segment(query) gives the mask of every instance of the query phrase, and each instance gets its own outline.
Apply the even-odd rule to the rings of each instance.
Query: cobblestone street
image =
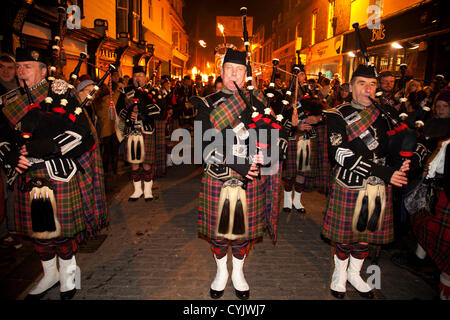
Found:
[[[215,275],[216,268],[208,242],[198,237],[196,228],[198,197],[201,173],[201,168],[197,166],[181,166],[170,168],[167,175],[155,181],[154,194],[160,198],[149,203],[141,199],[134,203],[126,201],[133,190],[125,175],[115,177],[116,191],[110,201],[110,227],[102,232],[104,242],[95,250],[81,250],[76,257],[81,270],[81,288],[74,298],[80,300],[127,299],[146,300],[209,300],[209,286]],[[268,235],[251,250],[244,269],[251,291],[251,300],[334,300],[329,291],[329,280],[331,276],[331,246],[320,237],[320,225],[326,201],[324,195],[314,192],[305,194],[301,197],[308,212],[304,218],[294,213],[288,214],[281,212],[279,216],[278,240],[275,246]],[[393,265],[387,251],[383,251],[379,264],[381,269],[381,289],[376,292],[376,299],[408,300],[413,299],[430,300],[434,298],[434,289],[423,279]],[[37,255],[30,254],[27,258],[34,267],[35,278],[28,281],[30,285],[17,296],[22,299],[41,273]],[[230,280],[222,299],[236,300]],[[59,288],[53,288],[44,299],[59,300]],[[346,299],[361,299],[349,284]],[[7,281],[8,285],[13,286],[22,281],[17,274]],[[26,245],[21,254],[32,250],[32,245]],[[227,261],[231,273],[231,259]],[[363,272],[370,263],[366,261]]]

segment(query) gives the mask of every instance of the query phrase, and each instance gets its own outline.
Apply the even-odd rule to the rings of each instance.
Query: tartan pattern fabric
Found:
[[[237,91],[236,91],[225,101],[219,104],[215,109],[211,111],[210,116],[210,120],[212,124],[216,129],[220,131],[224,129],[231,124],[231,122],[239,116],[246,107],[245,103]],[[255,97],[259,100],[266,104],[263,94],[258,91],[253,91]],[[245,89],[244,93],[248,101],[250,96],[249,92]]]
[[[352,222],[355,205],[359,190],[350,190],[338,185],[333,178],[330,194],[328,198],[327,206],[321,229],[323,236],[335,242],[350,244],[358,242],[367,242],[371,244],[385,244],[393,241],[394,236],[393,225],[392,186],[386,186],[386,208],[380,231],[372,232],[367,231],[360,233],[355,233],[352,229]]]
[[[440,271],[450,274],[450,204],[443,189],[438,192],[438,201],[435,208],[435,215],[430,214],[427,210],[422,210],[413,215],[410,216],[411,226],[416,239],[435,263]]]
[[[316,137],[311,140],[311,171],[305,173],[305,191],[310,191],[315,190],[321,193],[326,194],[328,191],[329,187],[331,170],[328,155],[327,130],[326,125],[320,125],[316,127]]]
[[[46,261],[50,260],[57,255],[62,259],[67,260],[71,259],[76,248],[76,244],[73,243],[73,239],[69,238],[55,238],[53,239],[34,239],[34,245],[35,249],[40,257],[40,261]]]
[[[145,155],[143,164],[153,165],[155,162],[155,154],[156,150],[155,139],[155,134],[143,134],[144,143]],[[125,143],[125,151],[124,155],[125,157],[125,161],[127,161],[128,149],[128,145],[129,144]]]
[[[16,198],[15,209],[16,214],[15,219],[17,232],[24,235],[32,236],[32,226],[30,204],[30,197],[28,192],[20,190],[19,187],[26,183],[33,178],[44,178],[50,180],[53,184],[55,188],[53,190],[55,197],[57,211],[56,215],[61,227],[61,237],[67,237],[72,238],[76,237],[79,242],[83,240],[85,235],[86,225],[84,217],[83,203],[77,177],[73,177],[69,182],[63,182],[51,180],[48,175],[46,168],[30,168],[25,175],[20,175],[15,185],[15,194]]]
[[[99,147],[99,139],[96,130],[87,113],[86,109],[83,109],[84,113],[91,129],[95,142],[93,149],[85,153],[77,159],[78,162],[85,172],[79,172],[76,177],[78,178],[82,198],[84,205],[86,227],[88,236],[94,236],[103,228],[109,224],[109,220],[108,209],[106,205],[106,199],[104,181],[104,169]]]
[[[277,222],[279,210],[280,194],[282,191],[281,179],[282,175],[282,169],[280,168],[277,172],[271,175],[266,175],[262,176],[263,181],[263,191],[262,191],[265,196],[264,205],[264,219],[265,223],[273,242],[277,242]]]
[[[209,238],[216,238],[215,232],[218,214],[219,200],[223,182],[210,176],[205,172],[201,181],[199,200],[198,222],[197,227],[199,233]],[[263,188],[261,180],[249,182],[246,193],[248,213],[248,237],[239,238],[242,240],[252,240],[263,236],[264,224],[264,204],[265,198],[263,192],[262,194]]]
[[[155,160],[154,173],[155,177],[159,177],[163,176],[166,172],[166,158],[167,156],[166,151],[165,128],[166,130],[167,121],[159,120],[155,120]]]
[[[326,194],[329,188],[330,172],[331,171],[328,157],[327,130],[325,125],[320,125],[316,127],[316,137],[311,138],[310,160],[311,166],[311,170],[306,172],[297,171],[297,144],[298,140],[290,140],[288,143],[287,156],[283,163],[283,167],[282,176],[284,180],[294,180],[297,174],[303,175],[305,176],[304,191],[311,191],[316,190],[319,192]]]
[[[85,172],[79,172],[76,176],[79,186],[84,208],[84,213],[87,235],[90,236],[96,236],[100,230],[109,224],[109,220],[108,209],[106,205],[106,199],[104,181],[104,175],[99,148],[97,148],[85,153],[77,159],[79,163]]]
[[[367,107],[367,108],[359,112],[361,119],[351,124],[346,126],[346,131],[349,141],[351,141],[358,137],[369,128],[370,125],[377,119],[380,114],[379,110],[371,107]]]
[[[26,94],[18,95],[17,99],[5,106],[2,110],[12,127],[13,127],[27,114],[28,110],[28,98]],[[49,86],[46,80],[44,80],[34,87],[30,88],[30,92],[33,103],[39,103],[44,100],[47,95]]]
[[[295,140],[289,140],[288,143],[286,158],[283,162],[283,170],[282,175],[283,179],[285,179],[289,180],[295,178],[295,177],[297,173],[296,158],[297,150],[297,144],[298,140],[297,139]]]

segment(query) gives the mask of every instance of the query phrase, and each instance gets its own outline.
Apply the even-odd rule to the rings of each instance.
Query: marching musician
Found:
[[[317,133],[315,128],[322,120],[322,115],[323,107],[319,100],[308,98],[300,100],[301,107],[299,113],[295,113],[292,107],[285,114],[285,118],[291,121],[288,147],[283,169],[284,200],[283,209],[284,212],[290,213],[293,206],[298,214],[306,214],[306,211],[301,201],[301,197],[302,193],[305,189],[306,177],[311,176],[318,181],[317,172],[320,166],[326,165],[318,162],[319,154],[323,150],[319,150],[317,140]]]
[[[246,53],[231,49],[228,49],[224,57],[221,72],[223,83],[222,90],[203,98],[194,96],[191,100],[198,110],[196,121],[201,121],[203,133],[212,128],[222,132],[223,138],[215,148],[210,150],[204,145],[204,155],[203,159],[205,171],[202,178],[199,203],[198,228],[199,234],[211,241],[211,247],[217,266],[217,273],[210,287],[210,296],[215,299],[219,298],[223,295],[229,275],[227,268],[227,250],[231,239],[233,269],[231,277],[236,296],[240,299],[248,299],[250,294],[249,286],[244,276],[243,269],[244,262],[250,248],[250,241],[263,236],[264,224],[263,214],[264,208],[264,202],[263,179],[257,179],[259,169],[257,164],[263,164],[263,157],[261,153],[254,155],[249,154],[248,138],[244,123],[249,117],[248,110],[235,85],[242,89],[245,82],[247,71]],[[234,142],[232,146],[226,146],[225,139],[227,132],[231,133],[234,137]],[[254,92],[254,98],[264,101],[260,93]],[[228,147],[232,154],[224,155]],[[248,183],[246,187],[244,182],[247,178]]]
[[[361,278],[360,273],[364,260],[367,256],[369,244],[386,244],[393,240],[392,186],[400,187],[409,183],[405,172],[409,170],[409,160],[403,161],[401,168],[395,168],[386,163],[388,134],[389,129],[387,121],[373,105],[371,99],[375,97],[377,82],[375,70],[372,66],[359,65],[351,79],[352,102],[340,105],[336,108],[326,110],[327,117],[328,145],[329,156],[333,161],[332,185],[322,226],[322,235],[335,243],[334,268],[330,286],[332,295],[342,300],[346,291],[346,282],[349,281],[356,289],[360,295],[366,298],[373,298],[372,287]]]
[[[92,193],[91,185],[83,184],[78,176],[82,172],[77,168],[91,165],[83,160],[88,151],[94,147],[94,140],[89,123],[84,113],[73,113],[80,104],[66,81],[51,79],[51,85],[46,81],[47,66],[43,56],[39,51],[18,47],[16,51],[17,73],[19,81],[26,93],[19,92],[14,98],[8,100],[2,110],[9,122],[23,138],[22,146],[18,151],[21,155],[13,167],[21,173],[15,184],[17,233],[34,237],[35,247],[40,257],[45,276],[30,291],[27,298],[40,299],[54,286],[59,282],[61,300],[71,299],[76,292],[75,281],[77,267],[75,257],[77,244],[88,236],[96,234],[105,220],[104,212],[91,208],[87,209],[82,194]],[[58,256],[59,267],[58,269],[56,256]]]
[[[147,80],[144,68],[141,66],[134,66],[132,82],[133,83],[124,88],[124,92],[119,97],[117,104],[117,113],[125,123],[125,133],[127,137],[126,150],[127,160],[131,165],[131,178],[134,186],[134,190],[128,201],[137,201],[140,197],[144,196],[145,201],[153,201],[153,196],[152,191],[155,157],[155,150],[156,146],[155,137],[155,117],[159,116],[161,110],[157,103],[156,98],[150,93],[145,90]],[[142,189],[142,179],[144,184],[144,189]],[[142,163],[142,173],[140,169]]]

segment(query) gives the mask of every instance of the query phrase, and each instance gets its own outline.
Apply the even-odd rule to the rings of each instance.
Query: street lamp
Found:
[[[391,44],[392,47],[398,49],[400,49],[404,47],[399,44],[400,43],[395,42]]]
[[[226,44],[226,40],[224,32],[224,26],[222,24],[218,23],[218,25],[217,25],[223,36],[224,40],[224,44]]]
[[[201,40],[199,40],[200,47],[201,45],[203,48],[207,48],[205,47],[207,46],[205,41]]]

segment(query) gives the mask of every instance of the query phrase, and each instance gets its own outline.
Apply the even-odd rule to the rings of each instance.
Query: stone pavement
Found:
[[[133,203],[126,201],[132,192],[132,185],[126,181],[126,175],[117,178],[118,189],[110,203],[110,227],[102,232],[107,238],[95,252],[81,252],[76,255],[77,262],[81,269],[81,288],[73,299],[83,300],[127,299],[186,300],[209,300],[209,286],[217,271],[208,242],[198,237],[196,229],[198,197],[201,173],[201,167],[185,165],[169,168],[167,176],[154,181],[154,194],[160,198],[148,203],[142,199]],[[303,194],[302,199],[307,210],[307,216],[301,217],[295,213],[287,214],[280,211],[278,229],[278,242],[274,245],[267,233],[261,242],[257,243],[247,258],[244,270],[251,290],[251,299],[256,300],[334,300],[329,291],[332,257],[331,246],[320,237],[320,225],[326,201],[324,195],[314,192]],[[381,274],[381,289],[376,292],[376,299],[409,300],[413,299],[430,300],[435,298],[434,289],[421,278],[392,264],[388,251],[382,251],[380,262]],[[236,300],[230,279],[222,299]],[[55,287],[44,299],[59,300],[59,289]],[[361,299],[348,283],[347,299]],[[16,299],[23,299],[32,282]],[[232,266],[229,252],[228,266],[231,275]],[[368,267],[367,261],[363,269]]]

